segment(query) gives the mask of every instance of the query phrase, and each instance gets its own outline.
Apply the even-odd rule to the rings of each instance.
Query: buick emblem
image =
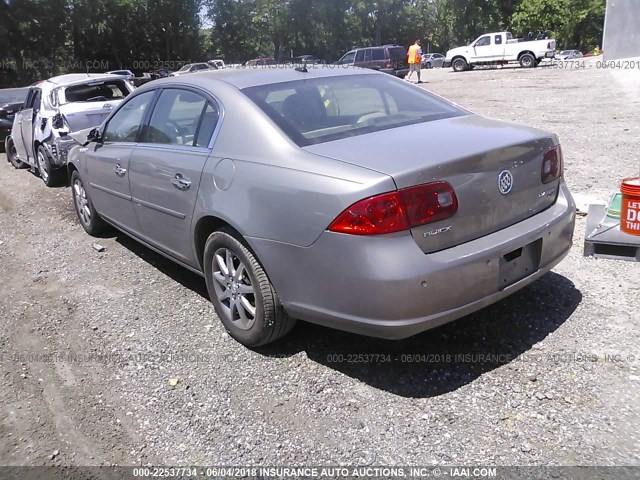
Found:
[[[506,170],[499,173],[498,180],[498,189],[502,195],[506,195],[510,193],[512,189],[514,181],[513,177],[510,171]]]
[[[102,108],[106,110],[110,110],[114,107],[110,104],[104,104]]]

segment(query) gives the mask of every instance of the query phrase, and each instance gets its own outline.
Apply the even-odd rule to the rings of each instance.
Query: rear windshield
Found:
[[[247,88],[241,90],[255,103],[300,147],[407,125],[464,115],[464,111],[422,89],[387,75],[348,75],[271,84]]]
[[[407,54],[407,50],[403,47],[391,47],[389,49],[388,48],[391,60],[396,60],[394,61],[402,60],[402,61],[406,60]]]
[[[124,98],[128,95],[129,91],[126,87],[124,80],[112,80],[108,81],[103,81],[71,86],[64,89],[64,93],[60,97],[60,104],[76,102],[102,102],[114,100],[120,100]]]

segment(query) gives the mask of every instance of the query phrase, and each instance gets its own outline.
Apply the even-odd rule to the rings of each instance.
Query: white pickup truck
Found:
[[[510,32],[496,32],[482,35],[469,45],[452,49],[447,52],[443,67],[451,66],[455,72],[459,72],[471,69],[476,65],[486,65],[505,64],[511,62],[519,62],[522,68],[529,68],[536,67],[544,58],[553,58],[556,44],[555,40],[549,39],[525,41],[521,39],[515,39]]]

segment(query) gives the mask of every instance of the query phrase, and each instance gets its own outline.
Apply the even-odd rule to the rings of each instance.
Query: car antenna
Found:
[[[307,60],[305,59],[302,67],[296,67],[295,70],[299,72],[306,73],[308,73],[307,64]]]

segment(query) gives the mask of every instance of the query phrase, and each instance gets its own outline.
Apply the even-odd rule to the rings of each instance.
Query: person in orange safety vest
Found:
[[[409,47],[408,52],[408,56],[409,72],[405,79],[409,81],[413,73],[416,72],[417,74],[418,82],[416,83],[421,83],[421,73],[422,51],[421,42],[418,38],[414,43],[414,44]]]

